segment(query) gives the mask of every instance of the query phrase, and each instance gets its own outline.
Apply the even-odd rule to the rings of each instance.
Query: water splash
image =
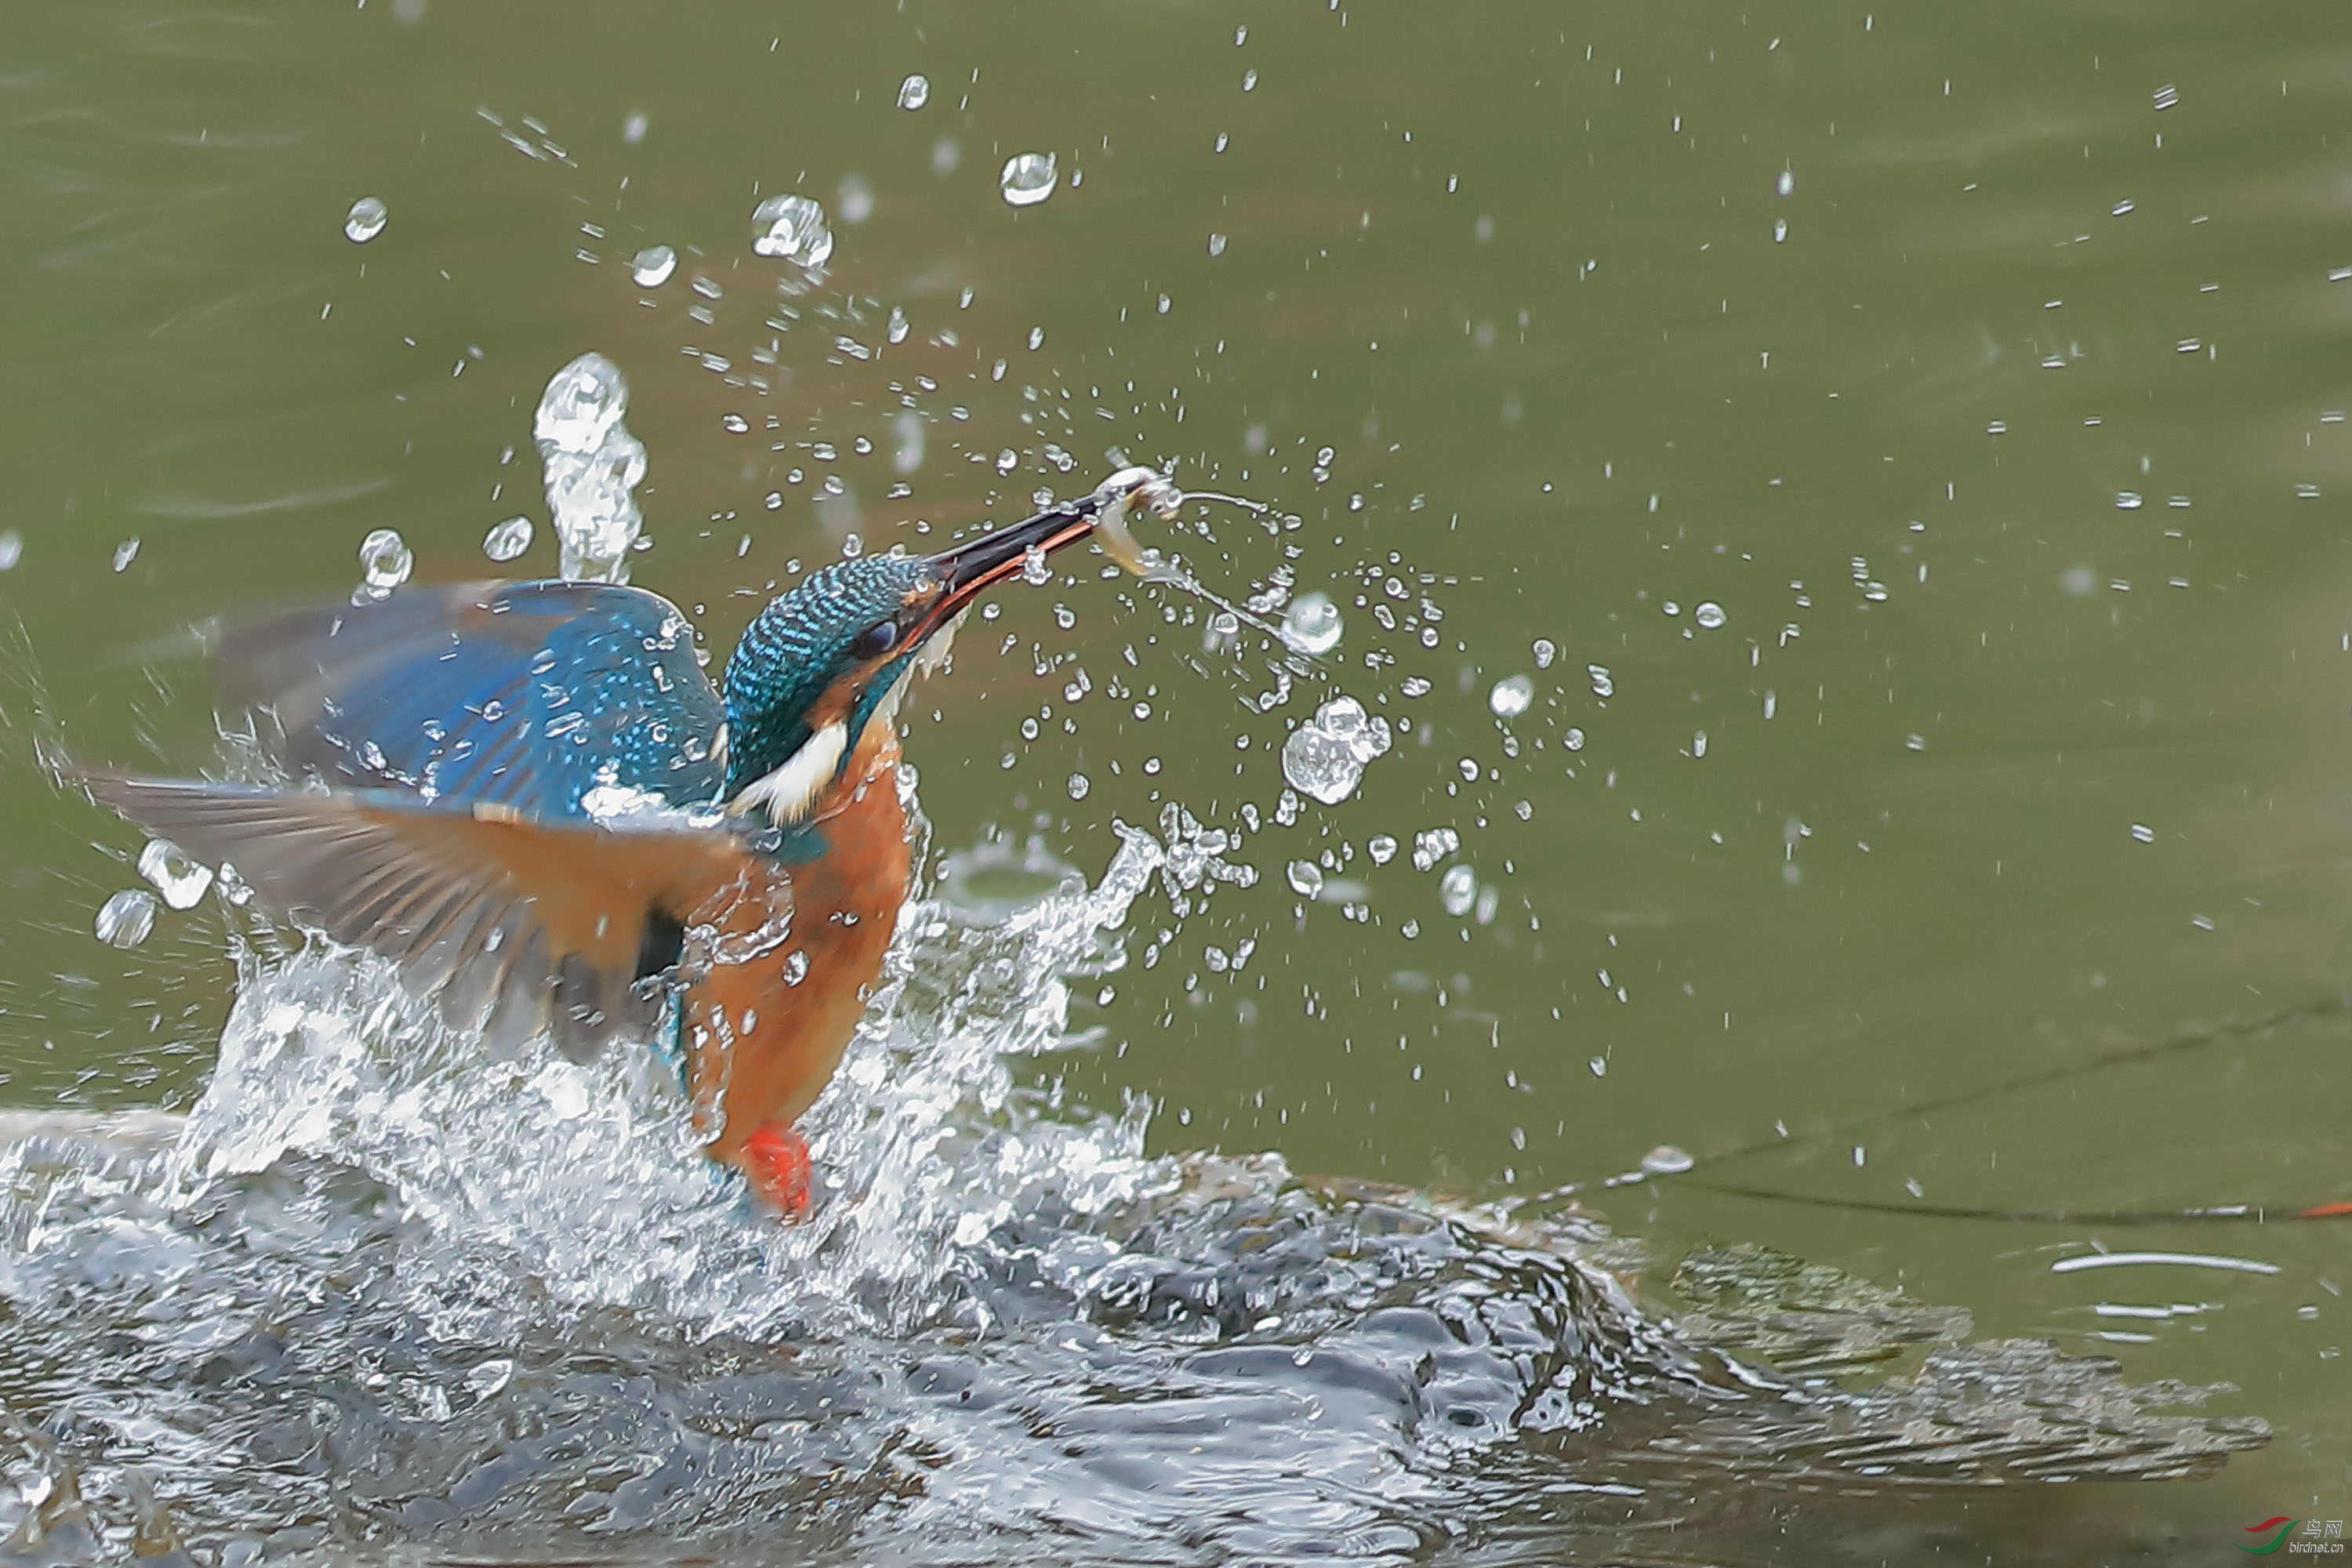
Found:
[[[567,579],[622,583],[627,580],[626,556],[641,532],[642,516],[633,492],[646,472],[646,450],[623,423],[629,395],[621,371],[608,358],[592,352],[575,358],[551,378],[535,412],[532,433],[542,460],[545,490],[560,546],[559,573]]]
[[[1171,1178],[1163,1164],[1141,1158],[1139,1112],[1096,1124],[1045,1124],[1019,1102],[1006,1060],[1061,1046],[1070,977],[1118,968],[1121,949],[1107,937],[1156,876],[1171,874],[1169,851],[1149,834],[1129,829],[1098,886],[1067,880],[1052,895],[988,921],[936,900],[910,904],[873,1008],[829,1089],[801,1123],[830,1189],[812,1223],[792,1228],[758,1223],[736,1185],[704,1159],[673,1072],[651,1053],[616,1053],[580,1067],[540,1042],[507,1060],[483,1061],[480,1041],[449,1030],[373,957],[313,948],[272,969],[247,955],[213,1078],[173,1153],[159,1196],[179,1205],[300,1157],[360,1171],[389,1193],[411,1226],[403,1301],[448,1334],[493,1335],[520,1316],[557,1325],[599,1309],[648,1312],[690,1333],[776,1335],[816,1318],[901,1332],[934,1308],[956,1238],[1002,1224],[1047,1184],[1066,1205],[1127,1201]],[[1195,835],[1177,851],[1178,872],[1192,879],[1234,874]]]
[[[834,1185],[808,1226],[765,1223],[701,1161],[667,1070],[644,1052],[579,1068],[541,1049],[485,1061],[479,1042],[448,1036],[376,960],[318,951],[268,968],[248,953],[215,1079],[176,1137],[145,1121],[43,1117],[30,1135],[0,1118],[0,1346],[13,1401],[68,1445],[0,1415],[0,1526],[76,1562],[99,1537],[185,1542],[199,1562],[370,1539],[465,1556],[607,1558],[677,1545],[725,1561],[770,1561],[782,1531],[817,1558],[1034,1562],[1037,1541],[1086,1539],[1102,1557],[1182,1563],[1411,1562],[1465,1542],[1507,1547],[1539,1517],[1544,1560],[1618,1558],[1625,1528],[1654,1537],[1706,1510],[1719,1543],[1726,1471],[1778,1482],[1753,1522],[1762,1554],[1863,1529],[1854,1482],[1911,1522],[1936,1484],[2047,1479],[2203,1474],[2266,1435],[2256,1421],[2168,1414],[2207,1390],[2122,1383],[2113,1365],[2032,1344],[1955,1345],[1966,1317],[1734,1257],[1677,1274],[1706,1311],[1696,1344],[1651,1318],[1586,1250],[1610,1243],[1588,1215],[1465,1208],[1377,1184],[1298,1181],[1277,1158],[1149,1157],[1142,1101],[1092,1114],[1024,1084],[1021,1058],[1069,1048],[1068,992],[1121,966],[1121,930],[1157,882],[1178,918],[1214,884],[1248,881],[1225,833],[1170,805],[1154,836],[1129,827],[1097,886],[1032,851],[955,856],[940,892],[909,906],[866,1026],[804,1126]],[[1726,1361],[1707,1344],[1864,1360],[1929,1342],[1920,1371],[1854,1394]],[[129,1461],[169,1471],[171,1512],[122,1471]],[[986,861],[1016,895],[973,898]]]
[[[1391,748],[1391,734],[1385,720],[1369,715],[1358,700],[1342,694],[1321,704],[1313,718],[1295,730],[1286,741],[1281,756],[1284,777],[1295,788],[1327,805],[1340,803],[1354,793],[1369,763]]]

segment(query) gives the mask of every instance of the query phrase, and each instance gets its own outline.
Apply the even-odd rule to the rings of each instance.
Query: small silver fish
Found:
[[[1174,521],[1185,498],[1171,479],[1152,468],[1138,466],[1119,470],[1103,482],[1094,493],[1099,506],[1095,523],[1096,542],[1108,556],[1125,570],[1148,581],[1182,583],[1189,580],[1167,563],[1160,550],[1142,546],[1127,525],[1130,510],[1139,503],[1160,521]]]

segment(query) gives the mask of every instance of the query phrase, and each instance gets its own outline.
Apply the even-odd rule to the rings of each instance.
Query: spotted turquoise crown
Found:
[[[814,731],[807,718],[821,696],[858,668],[850,651],[859,635],[899,611],[909,594],[931,573],[927,562],[917,557],[878,556],[839,561],[819,569],[768,605],[750,624],[727,663],[722,683],[729,741],[727,778],[722,798],[731,799],[743,788],[773,772],[808,742]],[[910,648],[870,676],[849,710],[853,738],[912,654]]]

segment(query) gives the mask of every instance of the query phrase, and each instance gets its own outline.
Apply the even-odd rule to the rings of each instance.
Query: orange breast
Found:
[[[764,1123],[791,1123],[812,1103],[835,1072],[877,977],[909,882],[909,845],[895,775],[899,749],[886,723],[874,725],[845,773],[846,786],[816,815],[825,850],[812,862],[763,868],[762,879],[742,890],[719,923],[723,935],[765,950],[717,966],[685,996],[689,1084],[696,1103],[717,1121],[708,1152],[715,1158],[734,1163],[747,1139]],[[750,939],[781,925],[784,938],[772,943]]]

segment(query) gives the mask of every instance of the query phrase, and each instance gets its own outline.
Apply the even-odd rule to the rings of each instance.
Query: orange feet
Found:
[[[811,1188],[812,1163],[807,1142],[788,1125],[769,1122],[756,1130],[740,1148],[740,1163],[757,1198],[789,1220],[805,1219],[812,1208]]]

